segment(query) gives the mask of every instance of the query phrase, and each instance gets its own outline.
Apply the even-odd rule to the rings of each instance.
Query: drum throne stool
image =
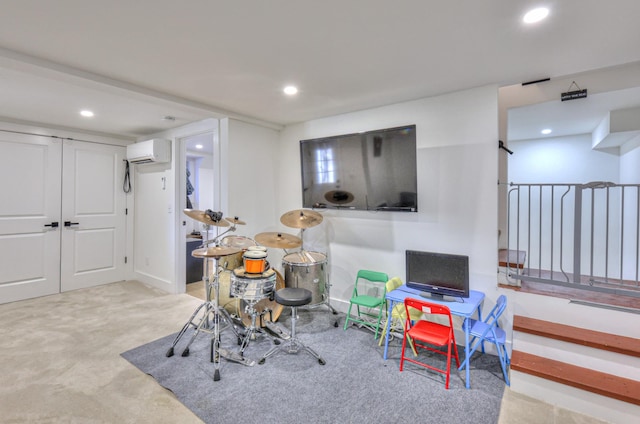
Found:
[[[321,357],[313,350],[299,341],[296,335],[296,322],[298,318],[298,313],[297,308],[308,304],[312,301],[312,292],[308,289],[293,287],[286,287],[275,291],[275,300],[277,303],[291,308],[291,334],[290,338],[280,344],[273,347],[257,362],[264,365],[265,360],[276,353],[283,351],[286,353],[293,354],[297,353],[301,350],[305,351],[318,360],[321,365],[326,364],[325,360]]]

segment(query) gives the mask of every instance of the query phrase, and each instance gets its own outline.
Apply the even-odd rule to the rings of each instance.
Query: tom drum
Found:
[[[223,238],[220,244],[227,247],[234,247],[243,249],[242,251],[237,253],[220,258],[219,262],[223,269],[231,271],[239,267],[243,266],[243,252],[257,246],[257,244],[253,239],[242,236],[231,235]]]
[[[323,253],[317,252],[302,251],[300,252],[290,253],[283,258],[283,267],[286,287],[293,287],[306,288],[312,292],[312,299],[310,305],[322,303],[326,300],[327,280],[327,258]]]

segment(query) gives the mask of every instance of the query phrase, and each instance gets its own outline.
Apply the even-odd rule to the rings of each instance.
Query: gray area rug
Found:
[[[344,315],[334,315],[323,307],[299,311],[297,330],[299,339],[323,357],[327,365],[320,365],[316,359],[301,350],[296,354],[278,353],[259,366],[258,361],[273,345],[272,339],[263,335],[250,342],[243,356],[257,361],[251,367],[222,359],[220,367],[220,381],[213,381],[214,367],[210,360],[210,333],[200,333],[191,346],[189,356],[182,358],[181,353],[189,338],[191,329],[182,339],[171,358],[164,356],[176,335],[171,335],[123,353],[122,356],[142,371],[150,375],[162,386],[173,392],[179,400],[206,423],[356,423],[369,422],[390,423],[399,421],[429,423],[497,423],[504,387],[499,360],[493,355],[475,354],[471,364],[471,389],[465,389],[464,373],[452,370],[449,390],[444,389],[444,376],[406,362],[403,373],[399,371],[401,340],[396,337],[390,343],[388,360],[383,360],[383,351],[369,330],[352,326],[343,331]],[[222,347],[238,351],[237,336],[227,328],[221,335]],[[290,329],[290,313],[286,307],[278,324]],[[420,353],[421,359],[433,360],[443,365],[445,356]],[[334,327],[335,318],[339,318],[340,326]]]

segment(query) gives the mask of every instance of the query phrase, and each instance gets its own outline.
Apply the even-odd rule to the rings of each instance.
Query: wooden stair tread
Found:
[[[601,395],[637,405],[640,405],[640,382],[633,380],[577,366],[519,351],[514,351],[511,360],[511,369],[591,392]]]
[[[515,315],[513,323],[513,330],[576,344],[627,355],[635,357],[640,357],[640,339],[601,332],[547,321]]]
[[[522,251],[511,250],[505,249],[499,249],[499,266],[504,267],[516,267],[522,269],[526,258],[526,252]]]

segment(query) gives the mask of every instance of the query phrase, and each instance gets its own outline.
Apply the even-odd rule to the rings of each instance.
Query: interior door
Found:
[[[58,293],[60,289],[60,245],[61,175],[62,141],[44,137],[4,132],[0,133],[0,304],[34,297]]]
[[[61,261],[61,290],[65,291],[94,286],[125,279],[125,262],[126,198],[122,187],[126,147],[65,140],[63,152],[62,191],[62,220],[60,229],[62,254]]]

